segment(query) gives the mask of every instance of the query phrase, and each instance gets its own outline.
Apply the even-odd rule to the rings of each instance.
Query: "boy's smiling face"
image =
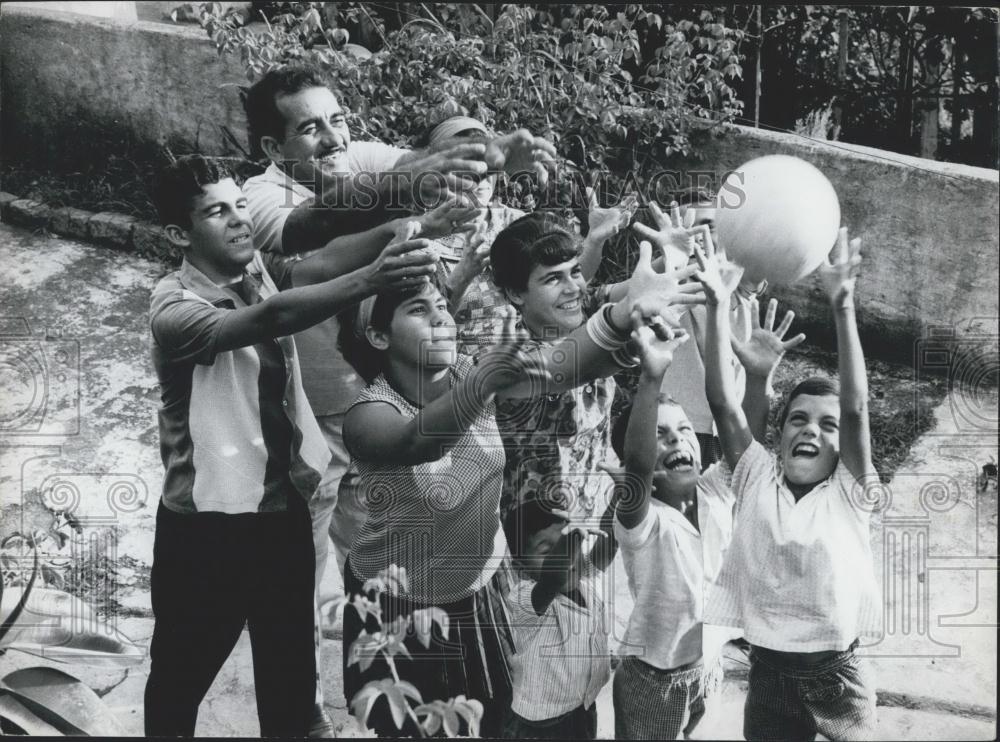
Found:
[[[780,455],[785,476],[790,483],[796,485],[809,485],[818,483],[831,475],[839,459],[839,430],[840,414],[839,397],[832,395],[814,395],[802,394],[792,400],[781,432]]]
[[[202,186],[202,194],[193,200],[191,212],[191,227],[185,230],[174,225],[168,226],[168,233],[180,239],[189,256],[189,261],[216,282],[241,275],[245,267],[253,259],[252,223],[246,199],[241,190],[232,179],[227,178],[218,182]]]
[[[680,493],[696,485],[700,471],[700,448],[693,426],[680,406],[671,402],[661,402],[658,409],[657,430],[657,456],[654,474],[654,490],[663,496],[668,492]]]

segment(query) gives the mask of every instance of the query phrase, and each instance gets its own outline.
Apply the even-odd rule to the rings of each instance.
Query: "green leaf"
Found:
[[[397,729],[401,729],[406,718],[409,707],[404,695],[396,685],[394,680],[388,679],[385,682],[385,693],[389,704],[392,717]]]
[[[17,700],[45,722],[62,730],[68,734],[82,734],[92,736],[123,736],[124,730],[96,693],[77,679],[56,669],[47,667],[33,667],[15,671],[0,679],[0,687],[14,696]]]
[[[370,634],[364,629],[357,639],[350,646],[348,656],[348,667],[358,663],[363,672],[371,666],[379,651],[383,649],[389,641],[381,632]]]
[[[473,737],[478,737],[482,717],[484,712],[484,708],[481,702],[475,699],[466,699],[464,695],[459,695],[452,701],[456,712],[465,720],[468,727],[468,736]]]
[[[460,724],[458,715],[451,706],[446,706],[442,712],[442,722],[445,733],[448,737],[457,737],[460,730]]]
[[[0,640],[0,647],[17,650],[59,662],[114,667],[139,665],[145,657],[145,649],[137,645],[96,615],[92,608],[78,598],[63,591],[49,588],[36,588],[28,592],[25,587],[8,588],[0,602],[0,618],[6,616],[9,622],[14,604],[26,596],[22,613],[13,620],[10,632]]]
[[[369,681],[364,687],[355,694],[351,701],[351,713],[357,720],[362,727],[367,727],[367,723],[368,717],[375,702],[382,693],[382,681]]]

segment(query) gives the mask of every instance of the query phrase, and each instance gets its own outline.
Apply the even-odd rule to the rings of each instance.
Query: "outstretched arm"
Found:
[[[694,250],[701,270],[696,276],[705,288],[707,313],[704,366],[705,364],[706,394],[717,428],[723,453],[730,467],[735,467],[753,438],[747,419],[740,405],[736,391],[731,359],[729,309],[732,291],[725,285],[719,256],[715,254],[714,245],[709,230],[704,227],[704,250],[699,246]]]
[[[366,266],[376,259],[386,244],[408,224],[415,223],[419,226],[411,235],[431,239],[456,231],[470,230],[474,228],[470,222],[479,211],[453,199],[422,215],[404,219],[396,219],[364,232],[337,237],[305,259],[292,263],[293,285],[300,286],[318,283]],[[304,248],[294,242],[289,243],[283,235],[282,245],[287,246],[286,253],[291,254],[302,252]]]
[[[609,306],[607,311],[595,316],[559,343],[539,349],[540,361],[550,372],[550,380],[542,390],[527,384],[518,384],[502,391],[502,395],[510,397],[525,397],[541,394],[554,394],[573,388],[588,380],[610,375],[620,369],[613,354],[625,346],[630,337],[631,313],[637,310],[646,322],[658,316],[663,323],[679,329],[680,311],[688,306],[705,302],[700,283],[680,283],[695,273],[696,267],[691,266],[664,273],[656,273],[651,267],[652,245],[644,241],[640,246],[639,262],[631,277],[626,283],[625,296]]]
[[[404,418],[395,407],[386,403],[370,403],[353,406],[345,417],[344,436],[351,453],[361,459],[409,466],[440,459],[449,447],[461,438],[494,397],[498,389],[511,383],[511,376],[526,376],[536,385],[544,371],[520,359],[520,345],[526,338],[514,330],[515,317],[512,310],[505,321],[505,337],[509,341],[493,347],[479,357],[477,366],[450,390],[423,408],[415,418]]]
[[[624,444],[624,458],[625,480],[618,499],[617,518],[625,528],[630,529],[642,522],[648,512],[657,450],[657,438],[658,400],[664,374],[672,361],[674,351],[688,336],[682,331],[675,333],[669,328],[661,325],[664,339],[660,340],[649,326],[639,326],[632,334],[642,358],[640,376],[633,402]]]
[[[820,266],[819,273],[833,311],[838,343],[838,367],[840,383],[840,457],[857,481],[877,474],[871,458],[871,446],[868,401],[868,384],[866,367],[855,315],[854,290],[861,263],[861,241],[857,237],[848,242],[847,228],[840,228],[835,246],[830,255],[830,261]]]

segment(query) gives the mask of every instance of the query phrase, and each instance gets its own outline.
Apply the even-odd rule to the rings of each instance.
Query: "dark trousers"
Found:
[[[588,710],[581,706],[556,718],[537,721],[526,720],[511,709],[507,710],[503,733],[504,739],[544,739],[567,740],[589,740],[596,739],[597,727],[596,702]]]
[[[177,514],[160,505],[157,516],[150,594],[156,623],[150,647],[152,664],[145,691],[145,735],[150,736],[193,736],[199,705],[245,627],[249,626],[258,714],[262,736],[305,736],[310,726],[315,699],[317,670],[313,634],[314,612],[314,554],[309,513],[300,497],[290,497],[288,512],[236,514],[211,513]]]
[[[804,666],[783,653],[752,647],[748,687],[744,712],[744,735],[747,740],[813,740],[818,733],[830,740],[868,740],[876,738],[876,695],[874,683],[855,654],[856,641],[848,650],[834,654],[820,663]]]

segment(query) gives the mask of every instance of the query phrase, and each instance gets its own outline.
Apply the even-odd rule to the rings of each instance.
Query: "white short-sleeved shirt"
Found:
[[[736,465],[731,483],[737,500],[735,533],[719,578],[709,595],[705,620],[715,624],[740,627],[749,643],[777,651],[796,652],[844,651],[858,638],[879,636],[880,610],[870,542],[870,509],[865,509],[862,489],[841,460],[832,475],[796,502],[785,482],[779,459],[754,440]]]
[[[723,643],[734,636],[733,632],[710,632],[711,640],[707,646],[702,626],[704,598],[707,587],[718,575],[733,529],[732,509],[734,498],[728,486],[729,472],[723,461],[710,467],[699,478],[696,491],[700,532],[678,509],[651,498],[648,512],[641,522],[631,529],[626,529],[616,517],[614,525],[616,537],[621,549],[630,589],[635,602],[620,654],[638,656],[645,662],[660,669],[673,669],[701,659],[714,660]]]
[[[546,720],[565,714],[582,705],[590,708],[611,674],[605,611],[597,583],[598,575],[592,572],[580,580],[579,590],[586,605],[582,606],[565,595],[559,593],[541,616],[536,615],[530,595],[536,584],[534,580],[523,578],[514,583],[508,597],[516,652],[511,659],[513,679],[513,697],[511,707],[522,718],[532,721]]]
[[[344,413],[365,385],[353,368],[343,358],[337,346],[339,324],[336,318],[331,318],[295,334],[305,391],[315,414],[319,416]],[[284,246],[281,239],[286,220],[295,208],[316,196],[311,189],[297,182],[272,163],[263,174],[248,179],[243,186],[254,225],[254,243],[258,250],[308,257],[312,251],[299,252],[292,246]],[[352,142],[348,148],[348,167],[353,174],[390,171],[406,151],[377,142]]]

